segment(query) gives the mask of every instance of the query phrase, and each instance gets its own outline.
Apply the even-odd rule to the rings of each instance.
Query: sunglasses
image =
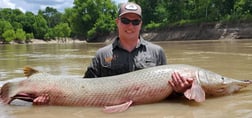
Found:
[[[120,18],[120,19],[122,23],[127,25],[128,24],[133,23],[131,24],[135,26],[140,24],[141,20],[137,19],[133,20],[131,20],[127,18]]]

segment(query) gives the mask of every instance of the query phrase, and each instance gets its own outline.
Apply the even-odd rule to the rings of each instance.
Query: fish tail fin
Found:
[[[24,75],[27,77],[28,77],[34,74],[35,73],[39,72],[39,71],[32,68],[28,66],[25,66],[23,70],[24,71]]]

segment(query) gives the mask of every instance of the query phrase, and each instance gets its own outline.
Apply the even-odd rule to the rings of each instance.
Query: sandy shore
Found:
[[[67,44],[72,43],[88,43],[86,41],[78,40],[69,39],[63,40],[54,40],[46,41],[39,39],[31,39],[30,42],[26,43],[23,41],[19,42],[15,41],[11,41],[11,42],[7,44],[66,44],[69,43]],[[5,44],[1,41],[0,39],[0,44]]]
[[[38,39],[31,39],[31,42],[28,44],[57,44],[72,43],[86,43],[86,41],[77,40],[67,39],[63,41],[64,40],[54,40],[46,41]]]

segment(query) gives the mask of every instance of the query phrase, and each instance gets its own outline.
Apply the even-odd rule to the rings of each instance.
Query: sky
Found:
[[[56,9],[60,12],[63,12],[65,8],[69,8],[73,7],[73,1],[75,0],[0,0],[0,8],[4,8],[19,9],[23,12],[30,11],[34,13],[35,14],[37,13],[39,9],[44,10],[47,6],[52,7]],[[129,0],[112,0],[115,1],[117,3],[127,2]]]

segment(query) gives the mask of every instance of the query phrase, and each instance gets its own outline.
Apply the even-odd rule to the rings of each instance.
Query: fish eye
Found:
[[[224,82],[224,77],[222,77],[221,78]]]

